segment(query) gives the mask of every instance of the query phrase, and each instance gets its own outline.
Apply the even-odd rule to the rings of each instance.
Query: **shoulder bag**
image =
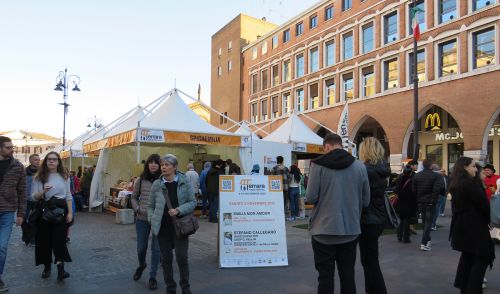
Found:
[[[185,238],[195,233],[199,227],[198,220],[193,211],[186,215],[180,217],[172,216],[173,224],[177,237],[181,238]],[[173,209],[172,205],[167,193],[165,196],[168,210]]]
[[[393,206],[390,201],[387,193],[385,193],[384,196],[384,202],[386,213],[386,227],[389,228],[395,228],[399,227],[400,221],[400,220]]]

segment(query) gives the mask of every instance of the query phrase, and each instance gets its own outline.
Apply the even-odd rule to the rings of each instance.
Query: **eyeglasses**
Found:
[[[58,161],[58,158],[47,158],[47,161]]]
[[[4,146],[2,147],[8,150],[10,150],[14,149],[14,146]]]

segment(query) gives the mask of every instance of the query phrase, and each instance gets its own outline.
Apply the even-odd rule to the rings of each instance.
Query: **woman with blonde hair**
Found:
[[[378,240],[385,227],[386,218],[385,205],[384,203],[385,191],[391,171],[388,164],[385,160],[385,151],[381,143],[376,138],[368,137],[363,140],[359,147],[359,155],[360,159],[365,165],[368,174],[370,189],[370,201],[369,206],[363,209],[361,220],[361,234],[359,237],[359,241],[361,261],[364,270],[365,282],[365,292],[370,293],[385,294],[387,292],[383,276],[380,268],[378,254]]]

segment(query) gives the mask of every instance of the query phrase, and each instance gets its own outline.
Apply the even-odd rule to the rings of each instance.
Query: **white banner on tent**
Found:
[[[337,134],[342,138],[343,146],[344,149],[347,150],[349,149],[349,136],[348,132],[349,126],[349,115],[348,104],[347,101],[341,114],[341,115],[338,127]]]
[[[165,142],[164,133],[162,130],[156,130],[140,129],[139,136],[139,140],[140,142],[157,143],[161,143]]]
[[[252,145],[251,139],[248,135],[247,137],[243,136],[241,138],[241,147],[251,147]]]
[[[292,151],[297,152],[305,152],[303,153],[307,152],[307,144],[305,143],[293,143],[293,146]]]
[[[221,219],[219,229],[219,266],[223,268],[254,267],[288,266],[285,222],[283,208],[283,202],[282,181],[280,176],[255,176],[220,176],[220,213]]]

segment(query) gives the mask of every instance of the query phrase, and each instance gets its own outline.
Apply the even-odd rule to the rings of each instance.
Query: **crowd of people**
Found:
[[[304,200],[313,204],[309,224],[315,267],[318,273],[318,293],[333,293],[335,265],[338,269],[342,293],[356,293],[354,266],[358,245],[363,268],[366,293],[388,293],[379,261],[379,239],[388,223],[387,207],[388,203],[387,188],[391,173],[382,144],[376,138],[366,137],[359,146],[359,161],[343,148],[341,138],[334,133],[324,137],[324,154],[311,161],[308,177],[303,174],[297,165],[285,166],[283,157],[278,156],[276,165],[268,172],[282,177],[284,208],[287,222],[305,217]],[[490,214],[489,201],[493,195],[500,193],[500,178],[491,164],[480,166],[473,158],[461,157],[455,164],[450,177],[428,158],[422,161],[422,170],[418,170],[418,161],[410,161],[396,179],[394,192],[397,196],[393,205],[400,219],[396,241],[408,244],[420,218],[423,229],[419,249],[426,252],[431,251],[431,232],[437,229],[437,218],[444,216],[447,198],[451,196],[452,216],[449,236],[452,248],[460,253],[454,284],[463,293],[482,293],[487,267],[493,265],[495,250],[490,235]],[[50,151],[42,161],[37,154],[31,154],[27,168],[13,157],[13,145],[9,138],[0,136],[0,292],[8,290],[1,278],[3,271],[13,222],[23,227],[23,240],[27,245],[35,247],[35,265],[43,265],[41,278],[50,278],[52,262],[57,266],[57,281],[62,281],[70,276],[64,265],[72,260],[67,246],[69,229],[74,220],[75,211],[87,207],[93,173],[93,167],[79,168],[77,173],[66,170],[58,153]],[[193,213],[199,199],[201,203],[201,218],[208,218],[209,222],[218,223],[219,175],[241,175],[241,168],[230,159],[206,162],[200,174],[196,172],[193,163],[188,163],[185,173],[180,172],[176,156],[151,154],[144,163],[143,171],[134,184],[130,202],[135,214],[138,266],[133,275],[134,280],[139,280],[147,266],[146,259],[149,243],[151,252],[149,280],[149,289],[154,290],[158,288],[156,277],[160,263],[168,293],[176,293],[177,284],[173,272],[173,256],[174,252],[180,276],[179,285],[183,294],[190,294],[188,253],[189,238],[178,234],[174,224],[178,218]],[[260,166],[254,163],[251,174],[259,174]]]

